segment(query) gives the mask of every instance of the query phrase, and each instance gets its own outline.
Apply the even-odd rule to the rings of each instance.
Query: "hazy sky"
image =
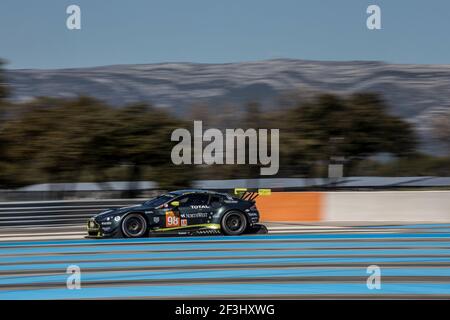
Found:
[[[54,68],[92,66],[116,64],[166,62],[181,61],[212,63],[248,61],[276,58],[291,58],[325,60],[380,60],[399,63],[450,63],[450,0],[444,0],[275,0],[51,0],[0,0],[0,57],[8,61],[7,68]],[[367,8],[371,4],[380,5],[382,12],[382,30],[369,31],[366,26]],[[72,4],[81,6],[81,30],[68,30],[66,26],[66,7]]]

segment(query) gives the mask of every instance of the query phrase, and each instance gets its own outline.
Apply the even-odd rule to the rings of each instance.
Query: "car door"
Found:
[[[223,197],[219,195],[214,195],[214,194],[210,196],[209,203],[210,208],[211,206],[211,211],[213,215],[217,214],[222,209],[223,205]]]
[[[178,200],[179,204],[178,209],[180,217],[180,226],[187,226],[203,224],[207,223],[209,221],[211,214],[211,208],[208,203],[209,198],[209,194],[191,194],[183,196]]]

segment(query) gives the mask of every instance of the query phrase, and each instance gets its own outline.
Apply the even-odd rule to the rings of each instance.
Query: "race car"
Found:
[[[244,189],[235,189],[235,193],[241,196],[234,196],[224,193],[202,190],[180,190],[166,193],[137,205],[122,208],[106,210],[90,218],[87,223],[88,237],[102,238],[113,237],[137,238],[146,236],[181,235],[210,235],[214,234],[239,235],[246,233],[267,233],[265,226],[259,224],[259,213],[256,207],[255,198],[260,194],[267,194],[267,191],[253,192],[248,192]]]

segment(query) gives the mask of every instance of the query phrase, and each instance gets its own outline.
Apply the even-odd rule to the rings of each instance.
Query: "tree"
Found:
[[[4,72],[3,67],[4,63],[1,59],[0,62],[0,104],[2,99],[3,100],[7,98],[9,92],[4,75]]]
[[[20,169],[16,172],[18,184],[46,181],[55,182],[65,182],[75,180],[86,165],[84,154],[84,146],[89,140],[92,133],[99,128],[99,124],[104,115],[108,113],[108,108],[97,101],[93,99],[81,97],[73,100],[46,98],[40,98],[28,103],[21,105],[20,111],[16,112],[6,124],[1,136],[4,140],[6,145],[6,157],[8,162],[17,164]]]
[[[93,138],[87,147],[87,151],[92,150],[96,150],[91,155],[91,162],[94,166],[99,165],[107,166],[117,164],[125,165],[129,168],[128,173],[128,181],[137,181],[141,179],[143,166],[156,167],[166,166],[171,163],[170,154],[172,143],[170,139],[172,131],[183,125],[178,121],[163,111],[144,104],[137,104],[124,107],[115,111],[112,115],[111,120],[112,122],[101,131],[97,130],[94,134]],[[158,174],[154,177],[164,179],[164,177]],[[168,170],[166,175],[170,175],[170,170]]]
[[[8,104],[5,100],[8,95],[8,89],[4,77],[3,72],[4,74],[3,66],[4,62],[0,59],[0,186],[4,184],[11,179],[9,172],[11,172],[11,165],[5,161],[5,155],[6,151],[5,146],[5,142],[2,138],[1,133],[4,125],[6,112]]]
[[[441,143],[445,146],[445,154],[450,154],[450,110],[446,110],[446,111],[435,116],[432,120],[432,132],[434,137]]]
[[[394,116],[388,114],[386,105],[378,95],[367,93],[358,93],[345,98],[330,94],[323,94],[310,101],[302,103],[295,108],[287,112],[280,122],[284,132],[282,136],[285,141],[281,151],[288,159],[288,163],[294,164],[300,160],[303,164],[303,168],[322,162],[327,161],[334,156],[343,156],[347,162],[347,169],[351,170],[354,163],[375,154],[385,152],[391,153],[397,156],[404,156],[413,151],[416,145],[415,135],[410,124]]]
[[[6,124],[0,135],[5,143],[6,157],[5,162],[15,167],[9,167],[10,185],[20,185],[45,181],[52,182],[63,182],[80,181],[83,173],[99,181],[109,181],[108,172],[113,169],[127,169],[126,174],[118,177],[130,181],[137,181],[143,179],[143,172],[153,172],[149,179],[160,179],[161,184],[170,185],[185,184],[186,178],[194,170],[185,170],[187,174],[179,175],[181,168],[172,168],[170,156],[172,145],[170,137],[173,130],[185,125],[162,110],[142,104],[115,109],[97,100],[85,96],[73,99],[40,98],[23,105]],[[162,167],[166,168],[165,175],[160,173]],[[177,174],[172,175],[176,170]]]

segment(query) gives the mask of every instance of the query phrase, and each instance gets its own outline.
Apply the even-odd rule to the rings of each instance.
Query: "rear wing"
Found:
[[[271,189],[259,189],[252,191],[250,191],[246,188],[235,188],[234,190],[234,194],[239,196],[240,199],[250,201],[254,201],[259,195],[263,196],[267,196],[271,195]]]

